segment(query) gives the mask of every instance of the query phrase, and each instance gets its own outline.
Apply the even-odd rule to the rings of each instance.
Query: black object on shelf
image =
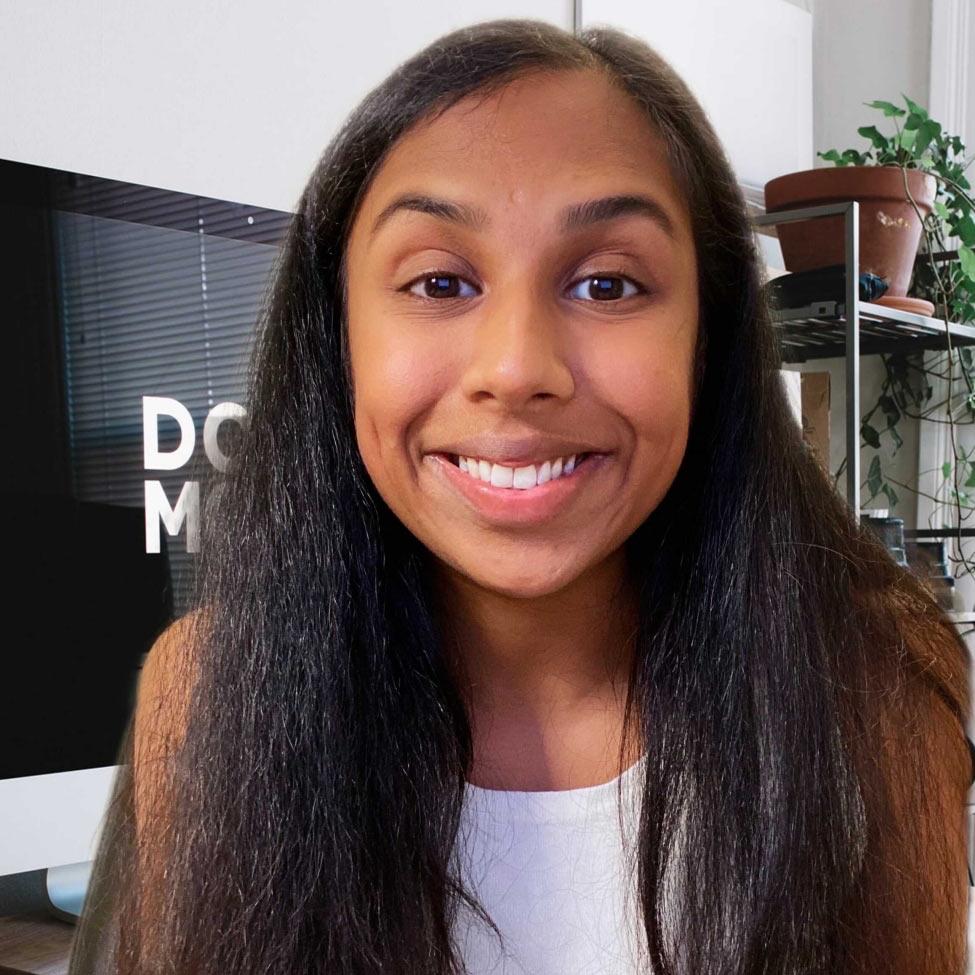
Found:
[[[771,304],[778,308],[800,308],[819,301],[844,301],[846,293],[846,272],[844,263],[823,268],[791,273],[773,278],[766,284]],[[861,272],[858,277],[860,300],[873,301],[887,291],[889,283],[886,279],[870,272]]]

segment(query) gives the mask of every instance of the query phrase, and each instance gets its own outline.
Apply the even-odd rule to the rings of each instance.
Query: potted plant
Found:
[[[915,184],[920,172],[933,179],[936,187],[934,202],[926,209],[919,207],[916,216],[922,218],[922,260],[914,261],[914,279],[907,294],[938,306],[938,316],[945,320],[967,323],[975,320],[975,202],[970,194],[971,186],[964,174],[974,159],[965,159],[965,146],[959,136],[946,134],[940,123],[930,118],[927,111],[903,94],[906,110],[884,100],[865,103],[894,120],[895,133],[891,136],[883,135],[874,125],[858,128],[859,134],[870,140],[872,146],[863,152],[848,148],[841,153],[834,149],[816,154],[836,164],[833,173],[862,168],[900,170],[909,189]],[[945,240],[956,236],[960,241],[957,251],[946,251]],[[906,116],[903,127],[896,121]],[[861,236],[865,228],[861,219]]]
[[[786,174],[765,184],[766,213],[854,200],[860,203],[860,271],[877,275],[889,282],[885,294],[875,302],[930,315],[935,307],[929,300],[906,297],[926,218],[932,213],[938,186],[935,176],[927,169],[923,155],[935,134],[930,130],[935,124],[905,96],[913,113],[907,125],[891,140],[880,134],[874,126],[860,127],[857,132],[872,140],[874,153],[854,150],[819,152],[820,157],[837,163],[835,167],[822,167]],[[795,272],[840,265],[845,261],[844,217],[840,216],[790,222],[778,226],[778,236],[787,270]],[[882,109],[886,115],[906,114],[904,110],[885,102],[874,101],[869,106]],[[923,113],[924,130],[919,129],[920,119]]]

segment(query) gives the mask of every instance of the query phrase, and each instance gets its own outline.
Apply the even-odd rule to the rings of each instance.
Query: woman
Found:
[[[298,203],[255,350],[247,433],[232,465],[200,565],[200,610],[175,625],[150,653],[70,971],[105,972],[483,972],[496,962],[487,945],[508,943],[510,971],[704,973],[962,972],[967,891],[963,807],[971,770],[964,731],[969,696],[965,647],[928,592],[855,522],[809,454],[785,402],[748,212],[720,144],[689,89],[649,47],[615,29],[587,29],[576,37],[540,21],[494,21],[448,34],[402,65],[359,106],[329,146]],[[599,861],[562,897],[577,916],[556,919],[552,877],[579,844],[607,840],[615,817],[632,824],[633,900],[641,956],[626,964],[584,955]],[[550,865],[505,873],[490,859],[474,884],[467,826],[532,805],[564,810],[569,799],[599,817],[567,839],[512,818],[501,823]],[[625,918],[614,908],[623,958]]]

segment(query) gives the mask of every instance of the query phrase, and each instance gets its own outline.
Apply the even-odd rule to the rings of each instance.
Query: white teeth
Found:
[[[471,476],[495,486],[526,490],[571,473],[575,470],[577,454],[564,458],[557,458],[554,462],[547,461],[538,466],[534,465],[513,468],[474,458],[458,457],[458,466]]]
[[[514,472],[511,468],[496,464],[494,464],[491,469],[490,482],[492,486],[507,487],[512,487]]]
[[[537,482],[537,477],[535,465],[524,466],[514,469],[512,486],[519,489],[529,489],[536,486]]]

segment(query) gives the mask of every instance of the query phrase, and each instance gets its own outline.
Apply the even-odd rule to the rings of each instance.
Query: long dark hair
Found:
[[[639,901],[652,971],[659,973],[820,973],[961,971],[966,885],[962,816],[969,766],[964,731],[969,695],[965,647],[929,592],[855,521],[806,447],[787,405],[747,207],[718,138],[688,87],[650,47],[621,31],[600,26],[572,34],[539,20],[497,20],[453,31],[405,62],[361,102],[325,150],[297,205],[268,297],[252,364],[247,427],[214,510],[199,567],[198,621],[186,732],[169,757],[170,802],[134,836],[131,727],[122,746],[115,791],[72,961],[72,973],[443,973],[463,971],[450,932],[459,905],[479,906],[450,869],[473,746],[467,711],[445,665],[444,636],[425,552],[380,499],[358,455],[352,417],[341,269],[347,231],[371,176],[400,135],[472,93],[486,94],[531,71],[603,71],[667,141],[672,166],[690,206],[700,270],[701,343],[697,397],[686,455],[668,495],[625,544],[640,600],[638,643],[626,702],[646,753],[638,838]],[[670,870],[680,878],[684,908],[668,920],[662,878]],[[673,859],[679,823],[686,832],[682,854]]]

